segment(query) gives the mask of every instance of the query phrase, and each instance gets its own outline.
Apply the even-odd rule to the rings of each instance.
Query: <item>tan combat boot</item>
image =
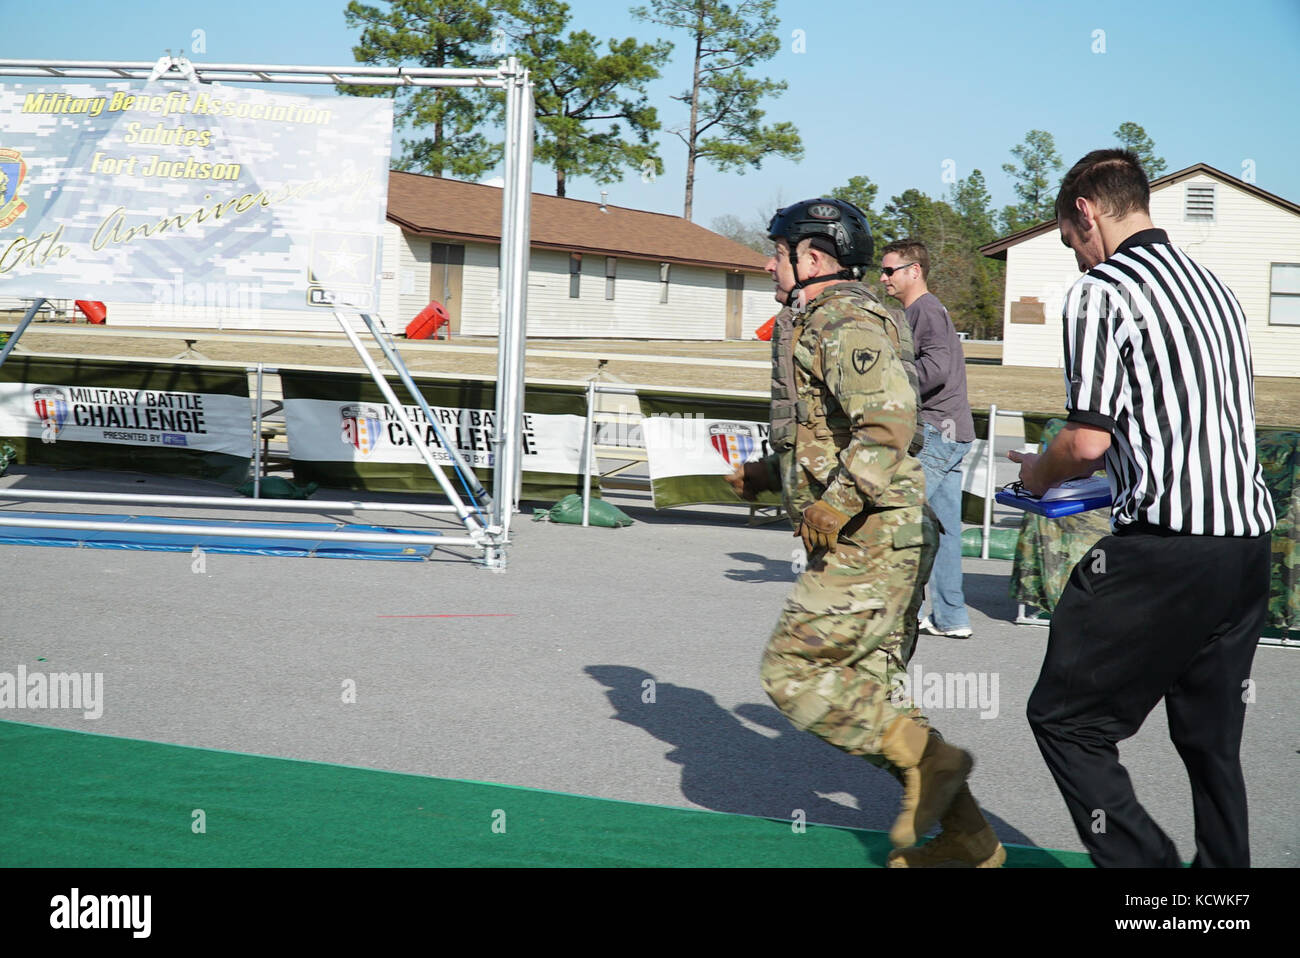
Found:
[[[899,868],[924,868],[929,867],[952,868],[999,868],[1006,861],[1006,852],[992,828],[982,814],[968,787],[963,784],[948,811],[939,819],[943,830],[935,839],[919,847],[896,849],[889,854],[888,867]]]
[[[900,717],[891,723],[882,737],[882,754],[904,772],[904,793],[901,812],[890,833],[891,841],[896,848],[911,846],[947,812],[957,794],[968,778],[974,763],[970,754],[944,742],[938,733],[905,717]]]

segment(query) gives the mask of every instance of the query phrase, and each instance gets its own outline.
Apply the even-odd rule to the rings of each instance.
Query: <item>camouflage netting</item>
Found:
[[[1257,435],[1257,452],[1279,521],[1273,534],[1270,598],[1266,626],[1275,630],[1300,630],[1300,432],[1260,430]],[[1013,565],[1010,591],[1014,600],[1050,613],[1058,602],[1075,564],[1109,531],[1109,511],[1102,509],[1054,520],[1026,512],[1023,517]],[[1042,443],[1049,443],[1064,424],[1060,419],[1051,421],[1043,430]]]
[[[1272,538],[1271,582],[1269,608],[1266,623],[1271,629],[1300,630],[1300,432],[1260,432],[1257,439],[1257,452],[1278,519]]]

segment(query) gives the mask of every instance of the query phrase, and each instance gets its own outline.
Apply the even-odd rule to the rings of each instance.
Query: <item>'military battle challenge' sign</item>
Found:
[[[435,491],[437,486],[393,408],[385,400],[374,383],[361,375],[280,369],[287,434],[296,482],[315,481],[325,486],[386,491]],[[580,489],[587,398],[582,387],[530,384],[526,394],[521,438],[523,498],[552,501]],[[451,463],[450,446],[490,489],[497,447],[494,383],[486,381],[450,381],[421,376],[417,382],[435,420],[431,423],[416,403],[402,405],[434,460],[444,465]],[[404,394],[402,384],[390,381],[400,397]],[[593,489],[597,489],[598,471],[593,466]]]
[[[56,466],[119,469],[196,477],[234,483],[244,479],[252,452],[247,373],[195,365],[177,368],[162,364],[42,357],[11,356],[0,370],[0,437],[14,447],[21,462]]]
[[[702,503],[737,503],[737,496],[725,480],[740,464],[759,460],[771,452],[767,402],[727,396],[669,394],[640,389],[638,396],[642,415],[641,428],[646,450],[655,508]],[[761,493],[757,502],[763,505],[780,504],[780,494]]]
[[[219,85],[42,83],[0,86],[0,296],[165,302],[179,283],[215,282],[253,289],[263,309],[338,308],[376,309],[392,124],[392,102],[382,98],[303,97]]]

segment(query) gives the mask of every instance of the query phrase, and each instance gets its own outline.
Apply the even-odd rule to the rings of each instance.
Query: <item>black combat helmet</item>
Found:
[[[865,274],[872,261],[874,245],[867,219],[860,209],[845,200],[819,198],[800,202],[778,210],[769,222],[768,235],[771,240],[784,239],[788,242],[791,264],[795,266],[796,290],[810,283],[832,278],[859,279]],[[797,243],[809,238],[813,245],[834,256],[844,269],[838,274],[798,279],[796,261]]]
[[[867,219],[861,210],[849,202],[836,199],[819,198],[800,202],[778,210],[769,224],[768,233],[770,239],[785,238],[793,251],[799,241],[806,239],[829,238],[831,244],[821,243],[815,244],[835,256],[842,266],[870,267],[874,249],[874,245]]]

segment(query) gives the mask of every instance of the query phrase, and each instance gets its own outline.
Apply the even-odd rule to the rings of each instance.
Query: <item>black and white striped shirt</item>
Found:
[[[1113,438],[1105,459],[1113,495],[1112,520],[1115,528],[1151,526],[1186,534],[1254,537],[1271,531],[1277,521],[1256,455],[1253,370],[1244,312],[1231,290],[1170,242],[1164,230],[1152,229],[1133,234],[1106,260],[1081,277],[1068,293],[1064,310],[1068,420],[1108,430]]]

